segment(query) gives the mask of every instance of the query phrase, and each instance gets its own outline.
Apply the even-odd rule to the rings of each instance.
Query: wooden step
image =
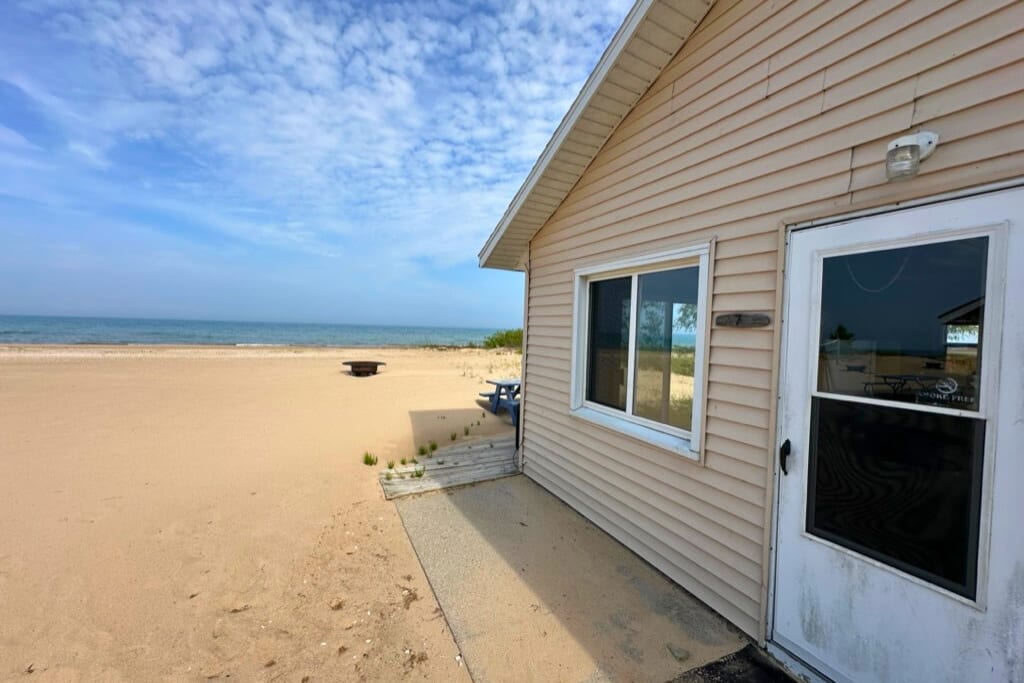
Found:
[[[461,444],[436,451],[432,457],[420,457],[417,464],[409,464],[380,472],[379,479],[387,499],[483,481],[518,473],[513,438],[482,439],[472,443]],[[424,472],[420,477],[412,476],[417,471]]]
[[[402,474],[408,474],[420,469],[430,472],[468,465],[478,465],[486,463],[501,462],[514,459],[515,451],[511,448],[506,449],[496,449],[492,451],[459,455],[419,459],[417,464],[397,465],[390,471],[395,475]],[[380,474],[388,472],[386,470]]]
[[[494,464],[481,467],[461,467],[442,472],[427,474],[419,478],[408,478],[403,479],[394,476],[389,482],[385,477],[381,477],[381,483],[386,499],[392,499],[398,497],[480,482],[518,474],[518,469],[513,461],[504,463]]]
[[[378,474],[381,481],[388,481],[388,474],[391,473],[391,481],[397,479],[424,478],[430,476],[438,476],[447,475],[454,472],[479,471],[485,470],[495,467],[503,467],[509,464],[515,466],[516,462],[513,452],[501,457],[451,463],[446,461],[444,465],[431,467],[415,466],[382,471]],[[423,470],[423,477],[414,477],[415,472]]]
[[[415,456],[419,464],[396,465],[395,471],[407,468],[412,469],[444,460],[446,463],[464,460],[473,457],[484,457],[515,450],[514,437],[502,437],[489,439],[479,439],[472,442],[466,442],[451,446],[442,448],[436,451],[431,455]]]
[[[510,447],[514,448],[514,435],[491,438],[483,438],[466,441],[447,446],[443,446],[433,453],[434,458],[468,452],[476,452],[497,449],[503,447]],[[421,460],[427,458],[427,456],[417,456],[416,457]]]

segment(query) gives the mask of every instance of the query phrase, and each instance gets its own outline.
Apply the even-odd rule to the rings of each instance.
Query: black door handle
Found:
[[[789,439],[786,439],[781,445],[779,450],[780,458],[780,466],[784,475],[788,474],[787,465],[788,458],[791,453],[791,444]]]

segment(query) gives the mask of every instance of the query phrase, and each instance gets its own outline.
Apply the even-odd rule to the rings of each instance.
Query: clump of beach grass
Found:
[[[470,432],[470,428],[469,426],[465,426],[464,429],[464,436],[469,436]]]
[[[404,466],[405,465],[407,464],[407,460],[406,458],[402,458],[400,461],[400,464]]]
[[[418,449],[418,454],[422,456],[428,454],[428,447],[424,445],[420,445]]]
[[[417,458],[413,457],[409,459],[409,462],[414,465],[416,465],[419,463],[418,462]]]
[[[457,433],[455,432],[451,432],[450,436],[450,440],[454,442],[457,438]]]
[[[432,440],[429,443],[429,449],[431,453],[435,452],[438,448],[438,445],[436,441]]]
[[[385,477],[387,481],[391,481],[393,478],[393,474],[391,471],[387,471],[389,472],[386,472]]]
[[[395,461],[390,459],[387,463],[387,469],[392,470],[390,469],[394,469],[395,465]]]
[[[413,471],[412,476],[415,478],[421,478],[424,476],[425,472],[425,468],[420,468]]]
[[[368,451],[365,451],[363,457],[363,463],[368,466],[373,466],[378,463],[378,459],[375,455]]]

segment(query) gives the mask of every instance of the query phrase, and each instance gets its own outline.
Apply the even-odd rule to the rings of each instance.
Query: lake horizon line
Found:
[[[171,345],[202,346],[300,346],[323,347],[374,346],[399,347],[448,346],[478,346],[499,328],[487,327],[344,323],[199,320],[164,318],[135,318],[80,316],[4,315],[0,316],[0,344],[114,345],[167,346]]]

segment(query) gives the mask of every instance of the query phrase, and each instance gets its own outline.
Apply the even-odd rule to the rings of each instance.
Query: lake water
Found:
[[[692,333],[687,333],[673,332],[672,337],[672,343],[674,347],[694,347],[696,344],[696,335]]]
[[[90,344],[179,345],[351,346],[422,346],[429,345],[462,346],[481,343],[494,329],[478,328],[279,323],[101,318],[22,316],[0,316],[0,344]]]

